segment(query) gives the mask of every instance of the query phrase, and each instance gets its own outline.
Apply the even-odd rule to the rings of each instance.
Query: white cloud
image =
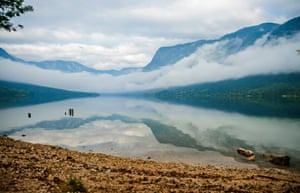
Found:
[[[164,86],[165,87],[205,82],[215,81],[232,78],[238,78],[250,75],[261,74],[277,73],[300,72],[299,57],[295,51],[299,46],[298,42],[300,41],[300,33],[292,39],[287,40],[285,39],[280,40],[276,45],[268,44],[264,46],[256,45],[252,46],[245,50],[230,56],[220,61],[212,61],[210,57],[216,52],[222,42],[212,45],[202,47],[196,52],[190,56],[180,61],[176,64],[162,69],[164,75],[151,84],[160,87]]]
[[[139,52],[135,45],[126,44],[120,45],[112,48],[94,45],[78,44],[74,43],[70,44],[65,44],[61,45],[57,44],[46,44],[42,43],[40,44],[21,44],[23,45],[15,44],[0,44],[0,46],[7,50],[10,53],[15,53],[15,56],[22,58],[26,60],[36,61],[47,60],[51,60],[55,59],[76,61],[88,66],[98,69],[118,69],[130,66],[142,66],[146,63],[150,61],[151,58],[144,54]],[[24,53],[23,50],[28,51]]]
[[[30,60],[53,60],[57,59],[77,61],[85,65],[99,69],[118,69],[126,67],[141,67],[149,63],[155,52],[161,46],[166,46],[195,40],[217,38],[225,34],[246,26],[258,24],[264,22],[277,22],[282,23],[300,13],[300,7],[297,0],[259,0],[243,1],[230,0],[226,1],[218,0],[203,1],[195,0],[158,0],[148,1],[130,0],[126,1],[118,0],[87,1],[81,0],[60,0],[42,1],[29,0],[25,2],[34,5],[35,11],[13,20],[24,25],[25,29],[12,33],[0,31],[0,46],[15,56]],[[182,60],[173,66],[165,67],[159,70],[147,73],[141,72],[115,77],[108,75],[91,75],[86,73],[68,74],[52,71],[47,71],[31,66],[26,66],[4,60],[0,60],[0,78],[4,79],[27,82],[62,88],[91,91],[108,92],[138,90],[189,84],[200,82],[219,80],[226,78],[233,78],[251,74],[299,71],[299,57],[293,51],[300,48],[296,44],[300,39],[292,41],[283,40],[278,45],[255,46],[223,60],[215,60],[214,55],[223,53],[214,51],[221,43],[205,46],[189,57]]]
[[[39,84],[53,87],[76,90],[103,92],[117,92],[143,90],[150,89],[161,88],[205,82],[215,81],[232,78],[237,78],[249,75],[273,73],[280,73],[300,71],[299,58],[295,50],[299,48],[300,34],[291,39],[281,39],[274,43],[267,44],[263,46],[259,44],[255,45],[228,57],[220,61],[210,60],[211,53],[216,53],[216,50],[224,43],[222,42],[207,46],[204,46],[190,56],[181,60],[172,66],[167,66],[155,71],[147,72],[137,72],[120,76],[113,76],[106,74],[97,75],[85,73],[80,73],[68,74],[60,72],[40,69],[36,67],[17,63],[6,60],[0,60],[0,75],[1,79],[8,80],[25,82],[35,84]]]
[[[0,31],[0,45],[15,55],[33,60],[56,59],[77,60],[88,66],[105,69],[109,68],[114,69],[133,66],[145,66],[159,47],[196,40],[216,38],[245,26],[254,25],[264,22],[283,22],[298,15],[300,11],[297,0],[259,0],[243,1],[229,0],[225,1],[219,0],[202,1],[196,0],[158,0],[148,1],[130,0],[126,1],[116,0],[104,0],[100,1],[94,0],[87,1],[81,0],[69,0],[61,1],[57,0],[43,1],[27,0],[26,3],[33,5],[35,11],[13,20],[17,23],[22,23],[26,28],[15,33]],[[79,46],[85,49],[73,48]],[[31,49],[26,49],[31,45]]]
[[[56,60],[56,59],[76,61],[88,66],[99,69],[118,69],[126,67],[141,67],[150,62],[152,55],[154,55],[157,43],[164,45],[172,44],[175,40],[160,38],[151,38],[139,36],[125,36],[121,35],[111,36],[100,33],[93,33],[89,36],[85,36],[74,31],[65,30],[59,31],[55,31],[39,29],[34,30],[16,32],[12,37],[8,37],[4,42],[0,42],[0,46],[13,55],[26,60],[38,61],[45,60]],[[47,38],[42,41],[31,43],[24,39],[22,44],[17,43],[17,39],[21,41],[21,38],[30,36],[30,34],[35,34],[37,39]],[[50,42],[53,38],[62,43]],[[6,42],[11,39],[14,42]]]

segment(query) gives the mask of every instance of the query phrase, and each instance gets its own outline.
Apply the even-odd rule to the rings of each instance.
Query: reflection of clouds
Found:
[[[276,118],[254,117],[233,113],[224,112],[217,110],[197,108],[183,105],[178,105],[165,103],[157,105],[152,104],[152,107],[165,116],[163,120],[159,120],[167,124],[174,126],[182,132],[189,135],[194,139],[199,140],[203,138],[203,132],[207,130],[213,130],[220,129],[227,134],[251,144],[269,146],[269,145],[292,149],[300,149],[300,143],[298,142],[300,138],[300,134],[299,130],[300,126],[300,121],[296,119],[284,119]]]
[[[160,144],[153,135],[150,128],[141,123],[125,123],[121,121],[97,121],[83,125],[78,128],[65,130],[49,130],[42,128],[34,129],[28,128],[11,136],[11,137],[24,140],[35,143],[58,145],[68,148],[83,151],[89,151],[105,153],[113,155],[140,158],[149,158],[161,161],[169,161],[190,163],[197,164],[210,164],[218,166],[237,167],[255,167],[254,165],[239,163],[232,158],[224,156],[217,152],[204,151],[204,152],[191,148],[179,147],[172,144]],[[22,133],[26,135],[26,137],[21,137]]]
[[[128,131],[124,131],[124,134],[128,136],[129,136],[144,137],[145,133],[140,130],[142,129],[138,128],[132,128],[130,129],[126,130]]]
[[[36,143],[60,145],[85,151],[91,150],[115,155],[128,156],[141,156],[162,154],[166,154],[170,151],[185,155],[181,152],[183,147],[175,147],[176,143],[160,144],[154,136],[149,127],[144,124],[142,120],[148,119],[171,127],[168,131],[175,135],[173,128],[177,129],[177,133],[181,136],[189,136],[191,140],[195,141],[196,145],[212,148],[218,151],[228,151],[229,149],[235,152],[233,144],[254,147],[256,151],[278,148],[299,157],[300,142],[298,142],[300,137],[300,121],[296,119],[283,119],[260,117],[251,117],[235,113],[230,113],[209,109],[196,108],[189,106],[172,104],[165,102],[159,102],[140,99],[100,97],[98,98],[69,100],[59,102],[19,108],[14,108],[7,110],[0,110],[1,124],[2,131],[13,130],[10,128],[22,128],[9,133],[11,137]],[[73,118],[66,118],[61,112],[70,106],[74,107],[76,116]],[[26,118],[27,112],[33,112],[33,119]],[[15,119],[3,119],[10,115],[14,115]],[[186,149],[195,150],[193,145]],[[26,116],[21,119],[18,119],[19,116]],[[27,137],[20,137],[23,133]]]
[[[144,125],[140,123],[126,123],[119,121],[107,121],[96,121],[79,126],[81,127],[66,130],[56,129],[47,130],[43,128],[36,129],[31,129],[29,128],[22,131],[14,134],[11,136],[17,138],[23,134],[26,134],[26,138],[21,138],[32,142],[43,143],[55,145],[57,144],[75,147],[77,146],[101,144],[111,142],[117,142],[120,144],[127,144],[136,143],[140,141],[149,142],[156,142],[150,130]]]
[[[246,142],[251,145],[278,146],[283,148],[300,149],[298,141],[300,134],[298,131],[300,124],[299,120],[291,119],[286,120],[273,118],[250,117],[235,113],[229,113],[216,110],[197,108],[183,105],[179,105],[163,102],[158,102],[140,99],[103,97],[98,98],[70,100],[54,103],[50,103],[41,105],[4,110],[1,110],[1,117],[7,117],[10,115],[15,115],[15,117],[23,117],[23,119],[1,119],[1,129],[8,130],[5,125],[21,124],[26,125],[30,122],[42,121],[52,119],[60,116],[68,106],[74,107],[76,116],[82,120],[82,124],[77,125],[81,129],[71,129],[68,131],[54,130],[52,136],[55,132],[62,133],[54,139],[66,138],[68,134],[77,136],[77,138],[85,138],[94,139],[95,143],[100,143],[118,140],[118,143],[122,141],[137,139],[137,138],[144,139],[145,135],[149,135],[150,130],[145,125],[141,124],[139,120],[146,118],[155,120],[165,124],[174,126],[183,133],[187,134],[197,141],[203,141],[203,131],[221,129],[229,135]],[[33,118],[29,119],[24,116],[29,111],[33,112]],[[34,132],[41,132],[39,128],[45,128],[45,126],[38,125]],[[108,137],[114,133],[114,137]],[[95,139],[95,136],[102,136]],[[38,137],[34,140],[38,140],[39,136]],[[128,137],[125,140],[124,136]],[[123,138],[117,136],[123,136]]]

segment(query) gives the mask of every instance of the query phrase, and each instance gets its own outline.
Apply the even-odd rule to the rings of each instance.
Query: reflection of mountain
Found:
[[[291,117],[300,117],[300,73],[289,73],[291,74],[267,75],[259,75],[246,77],[234,80],[227,80],[216,82],[191,85],[192,86],[177,87],[163,90],[156,93],[155,96],[161,99],[169,101],[182,103],[194,106],[198,106],[202,107],[220,109],[224,111],[234,111],[249,115],[262,116]]]
[[[253,148],[248,145],[243,141],[235,138],[229,135],[221,129],[209,129],[201,133],[201,137],[198,139],[196,139],[187,134],[184,133],[178,129],[174,126],[161,123],[161,122],[150,119],[146,119],[138,120],[130,117],[117,114],[113,114],[109,116],[95,116],[87,118],[81,118],[67,117],[57,120],[48,120],[42,121],[32,125],[27,125],[20,127],[15,128],[8,131],[4,131],[0,133],[2,135],[12,135],[17,132],[20,132],[28,128],[33,129],[60,130],[73,129],[78,128],[86,124],[91,123],[97,121],[105,120],[112,121],[121,121],[125,123],[143,123],[148,126],[159,143],[166,144],[172,144],[176,146],[181,147],[194,148],[200,151],[210,150],[215,151],[219,151],[225,155],[234,156],[236,147]]]
[[[148,119],[143,119],[143,123],[147,125],[152,131],[157,140],[161,143],[166,144],[172,144],[176,146],[183,147],[194,148],[200,151],[204,151],[208,150],[217,151],[223,154],[228,156],[232,156],[236,155],[236,149],[239,147],[254,149],[254,148],[247,144],[242,140],[233,137],[222,130],[222,128],[216,129],[208,129],[201,133],[200,139],[195,139],[189,135],[182,132],[175,127],[170,125],[166,125],[154,120]]]
[[[99,70],[88,67],[78,62],[74,61],[57,60],[37,61],[28,61],[14,56],[5,51],[3,48],[0,48],[0,57],[16,62],[21,63],[28,65],[32,65],[46,70],[55,70],[63,72],[70,73],[87,72],[95,74],[101,74],[105,73],[107,74],[116,75],[125,74],[131,72],[133,69],[136,70],[135,68],[125,68],[121,70]]]
[[[233,137],[235,136],[230,135],[223,130],[226,128],[219,127],[221,128],[213,129],[208,129],[201,133],[202,134],[201,139],[197,139],[201,141],[202,141],[203,145],[211,147],[225,155],[233,156],[236,155],[236,148],[241,147],[254,150],[254,147],[249,145],[244,141],[240,139]]]
[[[113,114],[109,116],[96,116],[90,117],[85,119],[81,118],[68,117],[57,120],[47,120],[39,122],[33,125],[27,125],[9,130],[9,131],[0,132],[1,135],[10,135],[28,128],[33,128],[31,129],[37,128],[41,128],[49,130],[56,130],[73,129],[77,128],[85,124],[87,124],[95,121],[104,120],[114,121],[119,120],[126,123],[135,123],[139,122],[139,121],[129,117],[121,115],[115,114]]]
[[[264,159],[260,158],[259,154],[263,152],[278,153],[282,153],[284,154],[288,152],[293,159],[293,163],[299,162],[299,151],[285,148],[281,147],[271,146],[255,146],[248,144],[244,141],[231,135],[226,132],[227,127],[221,127],[213,129],[208,129],[200,133],[197,138],[193,138],[193,137],[189,135],[184,133],[174,126],[161,123],[161,122],[149,119],[143,119],[143,123],[147,125],[152,131],[158,142],[165,144],[171,144],[179,147],[183,147],[194,148],[200,151],[204,151],[208,150],[220,152],[222,154],[226,156],[230,156],[242,161],[240,156],[237,156],[236,149],[240,147],[253,150],[257,155],[257,164],[265,164]]]
[[[271,146],[260,146],[262,145],[255,146],[247,144],[245,141],[228,134],[225,130],[225,127],[221,127],[214,129],[208,129],[200,133],[200,137],[196,139],[187,134],[184,133],[178,129],[174,126],[164,124],[154,120],[148,119],[143,119],[143,123],[150,127],[154,135],[158,142],[165,144],[171,144],[180,147],[194,148],[200,151],[204,151],[208,150],[220,152],[223,155],[232,157],[239,161],[245,161],[246,159],[241,156],[238,156],[237,151],[236,153],[237,148],[241,147],[252,150],[256,153],[256,159],[255,163],[260,166],[269,167],[268,162],[259,155],[266,152],[273,154],[288,154],[292,158],[290,168],[300,171],[299,165],[300,161],[299,156],[300,151],[285,148],[281,147]]]
[[[86,124],[92,123],[96,121],[120,121],[124,123],[142,123],[149,127],[157,141],[162,144],[171,144],[178,147],[183,147],[196,149],[200,151],[214,151],[219,152],[224,155],[232,157],[240,160],[244,159],[236,154],[236,148],[241,147],[253,150],[257,153],[257,159],[256,164],[267,164],[259,155],[264,152],[277,153],[288,153],[292,159],[291,162],[291,167],[295,167],[299,162],[299,157],[300,153],[298,150],[264,144],[264,140],[256,144],[248,144],[246,141],[232,135],[227,132],[232,127],[225,127],[209,128],[201,132],[197,127],[192,124],[194,129],[190,128],[186,130],[193,134],[185,133],[185,128],[181,128],[152,119],[136,119],[119,114],[113,114],[108,116],[94,116],[86,118],[82,118],[66,117],[61,119],[42,121],[35,124],[19,127],[6,131],[0,132],[0,135],[13,135],[21,132],[27,129],[57,130],[76,129]],[[84,133],[90,131],[80,130]],[[87,146],[83,146],[80,148],[87,148]],[[111,128],[112,132],[114,132],[114,128]],[[115,141],[111,141],[112,145]]]
[[[163,124],[157,121],[149,119],[143,119],[143,123],[147,125],[152,131],[154,135],[158,142],[165,144],[172,144],[176,146],[184,147],[195,148],[199,150],[211,150],[208,148],[202,147],[197,144],[197,141],[188,135],[183,133],[173,126]]]

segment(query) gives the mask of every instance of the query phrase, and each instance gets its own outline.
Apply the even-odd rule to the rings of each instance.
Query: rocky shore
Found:
[[[121,158],[102,154],[90,153],[83,153],[64,149],[60,147],[28,143],[1,136],[0,139],[0,192],[69,192],[73,191],[90,192],[300,192],[300,173],[284,171],[285,170],[263,169],[235,168],[225,168],[209,166],[197,166],[188,164],[159,162],[126,158]]]

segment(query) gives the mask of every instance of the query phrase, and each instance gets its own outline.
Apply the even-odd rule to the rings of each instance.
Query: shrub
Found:
[[[74,177],[72,177],[72,179],[71,177],[67,183],[66,182],[62,183],[59,184],[60,189],[64,192],[87,192],[86,188],[85,188],[80,180],[81,179],[78,179]]]

